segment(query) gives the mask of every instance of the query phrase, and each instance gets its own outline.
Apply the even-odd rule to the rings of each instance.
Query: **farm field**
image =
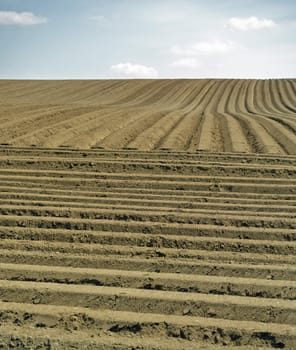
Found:
[[[169,149],[184,151],[206,150],[214,152],[266,153],[277,154],[296,154],[296,142],[295,138],[296,128],[296,80],[212,80],[158,80],[46,81],[0,81],[0,143],[6,143],[18,146],[27,146],[52,147],[67,146],[83,149],[94,147],[103,147],[110,149],[132,148],[142,150]]]
[[[0,81],[0,349],[177,350],[211,350],[296,349],[296,80],[192,80],[86,81]]]

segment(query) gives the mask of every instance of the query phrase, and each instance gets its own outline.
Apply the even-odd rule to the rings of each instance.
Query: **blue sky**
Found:
[[[116,78],[256,78],[296,77],[296,0],[290,0],[201,0],[4,0],[0,0],[0,78],[25,79],[93,79]]]

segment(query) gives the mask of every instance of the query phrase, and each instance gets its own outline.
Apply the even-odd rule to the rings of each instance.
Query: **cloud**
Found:
[[[175,68],[197,68],[201,66],[201,63],[195,58],[189,57],[187,58],[182,58],[175,61],[169,65]]]
[[[0,11],[0,25],[31,25],[45,23],[47,22],[47,19],[44,17],[37,16],[30,12],[24,12],[4,11]]]
[[[229,22],[229,26],[235,29],[236,29],[244,31],[253,30],[257,30],[266,28],[270,28],[275,26],[275,22],[273,20],[264,18],[260,18],[253,16],[244,18],[236,17],[230,18]]]
[[[196,56],[203,55],[222,54],[230,52],[239,47],[235,42],[228,40],[226,41],[218,40],[215,41],[202,41],[186,46],[180,46],[176,45],[171,48],[171,52],[176,55],[181,56]]]
[[[136,78],[155,78],[159,75],[158,74],[157,70],[155,68],[139,64],[125,63],[118,63],[120,64],[112,65],[110,70],[114,73],[125,76],[125,77]]]

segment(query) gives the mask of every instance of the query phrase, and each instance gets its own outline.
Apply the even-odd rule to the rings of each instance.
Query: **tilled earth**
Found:
[[[296,156],[232,153],[120,150],[114,151],[95,148],[85,151],[65,147],[53,149],[0,146],[0,349],[206,349],[248,350],[255,349],[296,349]]]

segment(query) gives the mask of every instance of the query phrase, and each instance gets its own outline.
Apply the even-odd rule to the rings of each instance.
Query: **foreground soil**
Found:
[[[296,349],[296,156],[229,153],[117,150],[109,151],[96,148],[82,151],[64,147],[54,149],[1,146],[0,154],[0,349],[209,349],[245,350],[258,349]]]
[[[94,147],[103,147],[107,149],[118,149],[127,148],[143,150],[168,149],[183,151],[204,150],[222,152],[266,153],[283,155],[296,153],[296,80],[291,79],[279,80],[157,80],[45,81],[0,81],[0,143],[18,146],[58,147],[63,145],[83,149]]]

